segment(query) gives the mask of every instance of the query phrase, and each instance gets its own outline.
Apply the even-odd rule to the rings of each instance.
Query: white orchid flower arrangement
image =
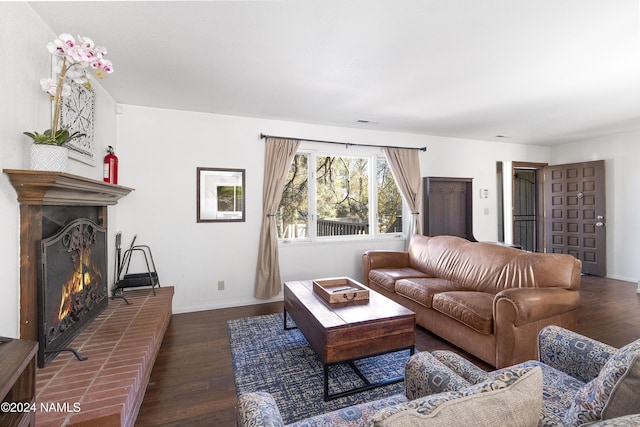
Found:
[[[71,34],[63,33],[52,42],[47,43],[47,48],[54,58],[54,78],[44,78],[40,80],[42,90],[49,94],[51,100],[54,104],[54,111],[51,128],[40,134],[36,132],[23,132],[37,144],[44,144],[61,146],[76,138],[85,136],[79,132],[70,133],[66,127],[59,128],[62,98],[71,94],[71,84],[81,84],[90,89],[89,75],[87,71],[92,68],[98,78],[103,78],[114,71],[111,61],[105,58],[107,51],[104,47],[96,46],[91,38],[79,36],[77,41]]]

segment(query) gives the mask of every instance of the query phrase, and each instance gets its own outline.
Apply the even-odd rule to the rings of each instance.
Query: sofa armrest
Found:
[[[471,384],[477,384],[488,379],[492,375],[458,354],[448,350],[437,350],[432,352],[432,355],[441,362]]]
[[[538,338],[539,361],[586,383],[597,377],[609,358],[616,352],[616,348],[566,329],[553,325],[541,329]]]
[[[384,268],[388,268],[409,267],[409,253],[405,251],[368,250],[362,255],[363,279],[363,285],[369,285],[369,271],[373,269]]]
[[[579,307],[580,301],[580,295],[578,291],[562,288],[553,288],[508,288],[501,291],[497,294],[494,300],[494,315],[498,321],[503,312],[508,310],[515,326],[519,326],[575,310]]]
[[[405,377],[406,397],[410,400],[412,400],[429,395],[444,392],[460,390],[470,386],[471,384],[450,369],[428,352],[418,352],[409,359],[405,367]]]
[[[284,427],[284,423],[276,403],[272,396],[268,393],[264,392],[256,392],[252,393],[244,393],[239,396],[237,410],[237,419],[239,427]]]
[[[579,291],[562,288],[551,287],[549,288],[512,288],[504,289],[495,296],[493,304],[494,324],[494,332],[496,340],[496,357],[495,368],[501,368],[529,360],[538,359],[538,349],[537,342],[539,331],[546,326],[556,325],[575,330],[577,322],[577,313],[580,299]]]

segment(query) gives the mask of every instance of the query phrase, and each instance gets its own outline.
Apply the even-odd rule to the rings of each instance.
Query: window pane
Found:
[[[309,156],[306,154],[296,154],[292,162],[285,185],[283,196],[277,214],[277,227],[279,239],[288,239],[305,238],[309,237],[308,230],[308,168]]]
[[[317,236],[324,236],[355,235],[369,234],[369,224],[368,220],[369,208],[369,197],[368,193],[369,181],[369,160],[365,158],[350,157],[318,156],[316,160],[316,192],[317,214]]]
[[[402,232],[402,199],[394,179],[387,160],[383,158],[379,158],[377,162],[377,173],[376,177],[377,181],[378,205],[378,233],[391,233]]]

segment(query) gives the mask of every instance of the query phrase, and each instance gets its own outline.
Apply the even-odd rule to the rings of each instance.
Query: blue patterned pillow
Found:
[[[638,391],[640,387],[640,340],[636,340],[616,352],[607,362],[597,377],[583,386],[575,395],[573,404],[565,416],[565,424],[570,425],[581,425],[586,423],[640,412],[640,395]]]

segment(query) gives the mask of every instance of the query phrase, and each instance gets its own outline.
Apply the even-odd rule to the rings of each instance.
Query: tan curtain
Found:
[[[259,242],[255,289],[255,297],[260,298],[271,298],[279,294],[282,286],[280,275],[277,245],[277,230],[275,220],[276,212],[281,200],[285,182],[291,162],[297,151],[300,141],[280,138],[267,138],[265,143],[266,147],[263,188],[263,216]]]
[[[399,190],[407,203],[411,211],[411,219],[408,226],[407,235],[409,237],[414,234],[421,234],[420,212],[422,197],[422,181],[420,171],[419,157],[417,149],[410,149],[390,147],[385,147],[384,152]]]

